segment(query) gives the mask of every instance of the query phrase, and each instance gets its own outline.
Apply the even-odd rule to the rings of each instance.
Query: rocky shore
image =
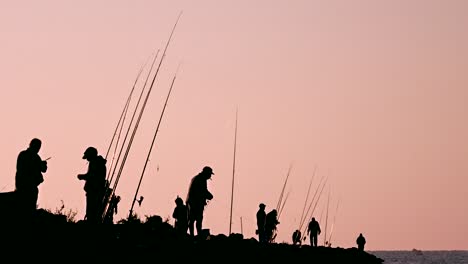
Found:
[[[22,260],[47,261],[58,259],[70,261],[115,262],[131,261],[133,263],[139,261],[169,261],[178,263],[182,261],[201,262],[244,262],[275,263],[286,262],[339,263],[382,264],[383,260],[366,252],[359,251],[355,248],[311,247],[307,244],[302,246],[283,243],[260,244],[255,238],[246,239],[240,234],[232,234],[228,236],[221,234],[207,234],[202,237],[191,237],[187,235],[177,235],[173,227],[158,216],[149,217],[145,222],[126,222],[117,224],[90,226],[84,222],[70,223],[62,216],[39,211],[39,216],[32,226],[27,227],[16,225],[15,222],[3,222],[1,226],[3,256],[13,257],[18,261]]]

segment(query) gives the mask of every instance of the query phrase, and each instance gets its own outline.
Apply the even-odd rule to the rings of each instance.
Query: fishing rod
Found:
[[[149,70],[139,97],[136,104],[135,109],[132,116],[126,133],[117,158],[117,164],[120,160],[120,158],[124,147],[127,140],[128,135],[132,126],[133,122],[142,98],[146,88],[147,82],[148,81],[155,63],[157,59],[159,53],[159,49],[158,49],[151,65],[150,70]],[[114,167],[111,178],[109,181],[111,183],[115,174],[115,171],[117,167]],[[115,188],[117,183],[114,183],[114,187],[112,188]],[[137,129],[135,125],[134,130]],[[128,148],[130,144],[126,147]]]
[[[282,204],[282,201],[285,189],[288,179],[290,175],[290,172],[292,168],[292,163],[291,163],[288,170],[285,181],[283,185],[283,187],[277,204],[276,209],[279,212],[281,204]]]
[[[133,85],[129,95],[127,99],[123,110],[121,114],[117,125],[114,131],[113,136],[110,143],[106,153],[105,158],[107,161],[107,157],[109,153],[115,137],[119,126],[121,125],[122,119],[123,118],[130,101],[138,80],[142,72],[144,67],[145,67],[146,63],[143,65],[142,65],[136,77]]]
[[[129,104],[127,104],[127,107],[125,111],[124,117],[122,121],[122,125],[120,127],[118,135],[115,146],[113,151],[113,155],[111,161],[110,168],[109,166],[108,174],[106,180],[106,184],[108,184],[110,185],[109,177],[110,177],[113,166],[114,165],[115,155],[117,151],[117,149],[119,145],[121,134],[124,126],[123,124],[125,123],[125,119],[127,115],[129,107],[128,108]]]
[[[237,132],[238,114],[238,109],[236,109],[236,119],[235,126],[234,145],[233,164],[232,184],[230,185],[232,186],[231,191],[231,195],[230,214],[229,235],[231,234],[232,220],[233,199],[234,191],[234,184],[235,168],[236,154],[237,136]]]
[[[131,98],[135,89],[137,82],[139,79],[142,73],[144,68],[145,68],[149,61],[150,57],[148,57],[144,64],[141,67],[133,85],[131,91],[127,100],[125,106],[118,123],[116,129],[116,131],[120,124],[120,127],[117,139],[115,145],[111,162],[110,166],[108,170],[108,174],[106,178],[106,184],[110,185],[110,183],[112,179],[109,180],[114,163],[115,157],[119,143],[121,134],[124,126],[125,121],[129,108],[131,100]],[[110,149],[114,140],[115,135],[115,131],[112,139],[106,154],[106,161]],[[146,84],[148,77],[147,76],[145,83],[143,87],[143,91]],[[158,54],[159,50],[157,51],[155,58],[156,58]],[[138,104],[137,104],[135,109],[138,108]],[[131,126],[131,122],[129,126],[130,127]]]
[[[331,240],[333,233],[334,227],[336,220],[336,216],[338,209],[339,204],[340,202],[340,198],[337,203],[337,205],[334,217],[333,223],[331,228],[330,235],[329,239],[328,240],[330,246],[331,244]]]
[[[325,222],[324,242],[324,246],[327,246],[328,244],[328,242],[326,238],[327,238],[327,230],[329,214],[328,215],[329,211],[329,206],[331,191],[330,187],[329,186],[329,190],[327,202],[327,206]]]
[[[285,197],[283,204],[281,206],[280,210],[279,210],[277,219],[279,220],[281,214],[283,210],[285,205],[290,193],[290,191],[288,191]]]
[[[149,97],[154,86],[155,81],[161,67],[163,61],[164,61],[167,50],[179,20],[181,15],[182,15],[182,11],[178,17],[175,24],[174,25],[168,40],[165,47],[160,61],[153,78],[147,94],[143,103],[143,105],[140,111],[134,130],[132,134],[125,154],[118,173],[115,184],[114,185],[113,192],[115,192],[119,180],[126,160],[129,152],[138,127]]]
[[[159,52],[159,50],[158,49],[154,58],[147,76],[142,89],[134,110],[132,117],[129,124],[122,144],[117,159],[116,164],[112,171],[112,173],[108,175],[108,179],[105,184],[110,186],[114,177],[116,168],[121,156],[124,147],[127,140],[128,135],[131,128],[142,97],[144,93],[147,83],[148,80],[151,75],[151,72],[158,56]],[[103,214],[102,216],[104,219],[108,212],[108,207],[110,200],[114,194],[118,182],[117,178],[113,186],[110,191],[110,194],[106,194],[103,198]],[[110,189],[106,188],[106,192]],[[111,170],[112,169],[109,169],[109,174]],[[123,128],[123,124],[122,122],[122,126]]]
[[[134,197],[129,213],[129,220],[133,213],[133,209],[140,186],[147,166],[152,149],[154,145],[155,140],[164,114],[167,104],[169,98],[175,82],[177,76],[178,68],[172,80],[172,82],[167,96],[160,116],[152,141],[143,169]]]
[[[315,208],[321,196],[321,194],[326,183],[328,178],[327,177],[323,183],[322,182],[324,178],[322,177],[320,180],[316,190],[315,189],[314,195],[310,203],[305,215],[305,219],[309,219],[311,217],[309,216],[311,213],[312,215],[315,210]],[[315,202],[313,209],[312,208],[312,204],[313,206],[315,198],[317,195],[318,194],[317,200]],[[310,212],[310,209],[312,209],[312,212]],[[304,233],[306,231],[304,230],[303,230]],[[303,228],[305,229],[305,227]]]
[[[304,215],[307,204],[307,203],[309,196],[313,181],[316,172],[317,166],[315,166],[314,169],[311,179],[309,184],[307,193],[306,198],[304,204],[304,205],[300,219],[299,226],[298,230],[301,230],[303,224],[305,220],[305,219]]]

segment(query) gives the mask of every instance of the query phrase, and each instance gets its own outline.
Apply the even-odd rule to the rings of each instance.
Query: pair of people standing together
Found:
[[[18,208],[20,219],[28,220],[33,218],[36,211],[39,190],[38,187],[44,180],[43,173],[47,172],[47,160],[42,160],[39,154],[43,142],[37,138],[31,140],[28,148],[20,152],[17,158],[15,181],[15,189],[18,199]],[[85,174],[78,174],[78,179],[86,181],[84,188],[86,195],[86,214],[85,218],[88,223],[97,223],[101,222],[102,216],[102,208],[106,185],[106,161],[102,156],[98,155],[97,149],[93,147],[88,147],[84,153],[83,158],[89,161],[88,170]]]

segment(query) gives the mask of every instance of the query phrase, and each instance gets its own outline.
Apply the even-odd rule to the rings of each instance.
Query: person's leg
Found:
[[[87,193],[86,198],[86,219],[88,223],[96,223],[97,217],[97,211],[96,200],[97,196],[91,193]]]
[[[203,211],[200,210],[197,215],[196,223],[197,235],[201,235],[202,233],[202,229],[203,215]]]
[[[194,235],[194,224],[195,218],[193,212],[193,210],[189,210],[189,216],[188,227],[190,235],[191,236],[193,237]]]

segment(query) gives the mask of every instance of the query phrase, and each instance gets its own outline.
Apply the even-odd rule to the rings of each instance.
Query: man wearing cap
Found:
[[[207,184],[207,180],[211,179],[211,176],[214,175],[213,171],[211,167],[205,166],[201,172],[197,175],[192,178],[189,189],[188,195],[186,201],[189,211],[189,227],[190,235],[194,237],[194,225],[196,225],[197,235],[202,234],[202,228],[203,216],[204,208],[207,203],[207,200],[211,200],[214,196],[208,191]]]
[[[101,222],[102,212],[102,207],[105,190],[105,183],[107,171],[106,166],[106,159],[99,155],[97,149],[93,147],[88,147],[85,151],[82,158],[88,160],[88,170],[86,174],[80,174],[77,176],[79,180],[84,180],[85,182],[84,189],[86,193],[86,214],[85,218],[88,223],[96,224]]]

